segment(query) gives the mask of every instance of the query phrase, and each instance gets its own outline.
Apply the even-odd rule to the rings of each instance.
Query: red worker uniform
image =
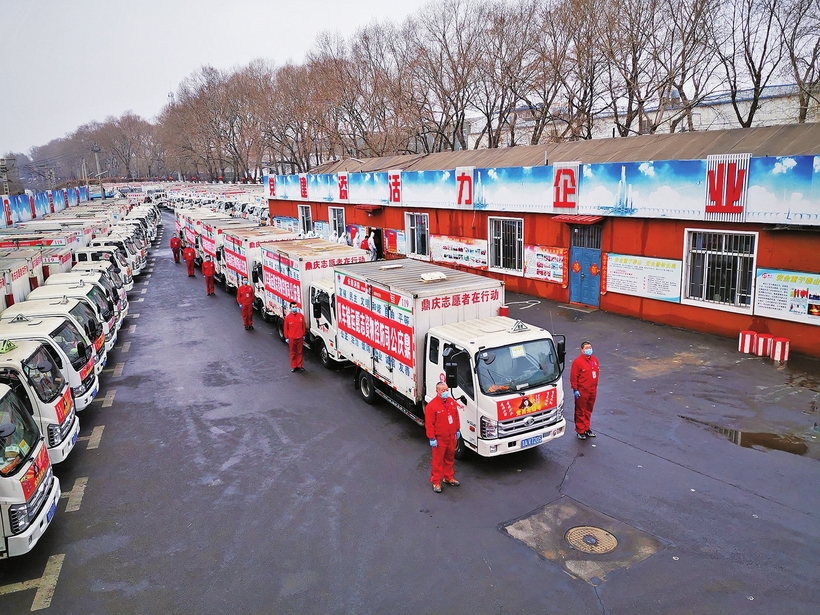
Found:
[[[290,359],[292,371],[300,370],[304,372],[303,363],[303,351],[304,337],[306,333],[306,325],[303,313],[291,311],[284,319],[284,334],[290,349]]]
[[[580,354],[572,363],[570,374],[570,384],[573,391],[578,391],[579,395],[575,397],[575,428],[577,434],[591,434],[591,416],[596,398],[599,378],[599,363],[595,355]]]
[[[242,324],[245,325],[245,330],[253,329],[253,302],[254,298],[253,293],[253,286],[246,283],[236,289],[236,302],[242,306]]]
[[[432,447],[432,457],[431,482],[435,488],[440,485],[442,479],[449,484],[458,484],[454,477],[454,457],[457,440],[456,434],[460,429],[460,423],[457,402],[451,397],[443,400],[438,394],[424,407],[426,435],[430,441],[436,441],[436,445]]]
[[[181,241],[179,237],[173,236],[170,240],[170,246],[172,250],[173,254],[174,262],[179,264],[180,260]]]
[[[205,260],[202,264],[201,269],[202,273],[205,278],[206,288],[206,292],[208,296],[214,295],[214,284],[215,266],[212,260]]]
[[[193,248],[189,246],[183,250],[183,259],[185,260],[187,268],[187,273],[189,277],[194,277],[194,261],[196,256],[196,252]]]

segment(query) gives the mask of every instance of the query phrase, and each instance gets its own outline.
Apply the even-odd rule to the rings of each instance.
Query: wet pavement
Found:
[[[738,342],[520,296],[508,296],[511,316],[566,334],[572,360],[581,341],[589,338],[602,365],[602,378],[592,424],[599,437],[582,442],[568,435],[546,446],[493,460],[470,456],[456,465],[462,485],[434,495],[429,486],[429,448],[422,429],[387,404],[365,405],[354,388],[350,369],[325,370],[313,356],[306,359],[307,372],[292,374],[273,326],[255,317],[255,331],[244,331],[234,298],[218,286],[216,297],[206,297],[202,275],[190,280],[165,247],[174,224],[166,213],[165,234],[150,278],[137,280],[130,312],[107,370],[122,362],[122,376],[105,371],[99,401],[80,415],[84,437],[104,426],[97,449],[84,440],[66,463],[56,468],[65,492],[87,477],[80,509],[67,513],[62,502],[50,529],[29,556],[0,562],[0,613],[30,612],[37,589],[3,593],[3,587],[40,578],[51,556],[64,555],[48,613],[486,613],[627,614],[817,613],[820,530],[820,362],[795,356],[784,366],[736,352]]]

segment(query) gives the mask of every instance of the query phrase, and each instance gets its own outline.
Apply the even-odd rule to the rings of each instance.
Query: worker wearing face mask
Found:
[[[306,333],[306,323],[303,315],[299,310],[296,302],[290,302],[290,311],[284,320],[284,331],[285,337],[290,349],[291,372],[301,371],[305,371],[303,365],[303,351],[304,337]]]
[[[460,436],[460,423],[457,403],[452,398],[445,382],[439,382],[436,386],[436,396],[425,406],[425,423],[426,433],[432,449],[432,459],[431,480],[433,491],[437,493],[441,492],[441,482],[453,486],[459,486],[460,482],[454,478],[454,458],[457,441]]]
[[[578,439],[583,440],[596,435],[591,430],[591,416],[596,398],[600,371],[598,359],[593,356],[592,344],[588,341],[584,341],[581,345],[581,353],[572,363],[570,374],[570,383],[575,399],[575,427]]]

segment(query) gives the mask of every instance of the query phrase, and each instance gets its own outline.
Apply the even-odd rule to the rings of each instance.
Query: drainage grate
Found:
[[[565,540],[572,548],[585,553],[604,554],[614,550],[618,544],[616,537],[602,528],[591,526],[577,526],[568,530],[565,535]]]

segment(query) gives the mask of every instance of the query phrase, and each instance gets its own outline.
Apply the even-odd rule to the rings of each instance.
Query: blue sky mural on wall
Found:
[[[353,173],[348,176],[349,186],[349,198],[350,202],[365,204],[380,205],[388,205],[388,175],[386,171],[385,172],[365,173]]]
[[[495,211],[526,211],[553,212],[552,196],[553,166],[535,166],[532,167],[484,168],[476,169],[475,180],[475,209],[489,209]]]
[[[796,156],[792,157],[751,158],[746,213],[746,222],[776,222],[809,223],[818,224],[820,220],[820,156]]]
[[[437,170],[435,171],[406,171],[402,173],[402,203],[406,206],[429,207],[444,207],[452,205],[456,198],[455,176],[453,170]]]
[[[582,164],[581,172],[578,213],[596,215],[648,217],[663,217],[700,220],[704,217],[706,160],[680,160],[676,161],[655,161],[596,164]]]
[[[310,200],[319,201],[331,201],[335,200],[334,195],[333,188],[336,184],[335,180],[337,176],[328,174],[308,174],[308,193]],[[336,187],[335,195],[338,195],[338,188]]]

